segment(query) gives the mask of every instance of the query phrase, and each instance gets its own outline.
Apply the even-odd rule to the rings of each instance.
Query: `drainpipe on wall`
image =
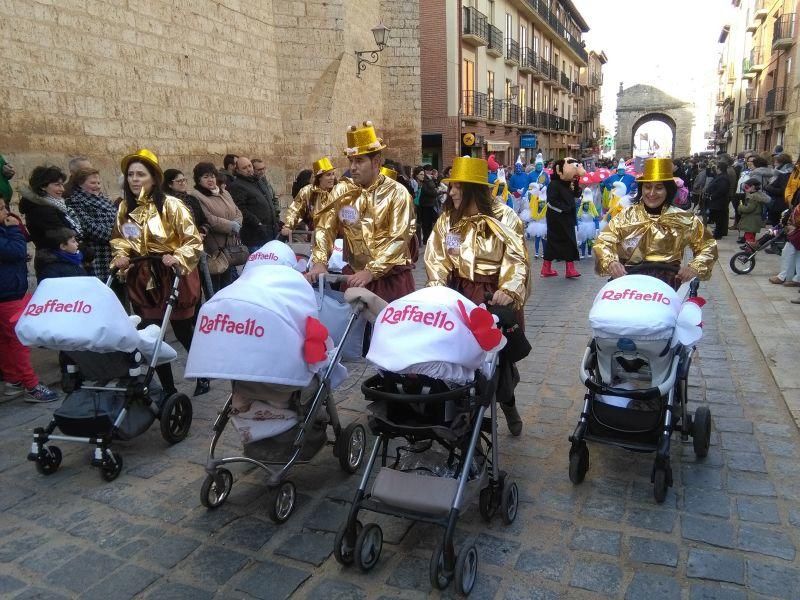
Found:
[[[457,67],[458,77],[457,95],[458,93],[457,106],[457,114],[458,118],[457,133],[454,156],[457,157],[461,155],[461,145],[463,133],[462,130],[462,124],[461,95],[463,87],[462,74],[462,63],[463,61],[461,35],[463,24],[463,7],[462,2],[458,2],[457,28],[456,37],[458,41],[458,63]],[[444,170],[445,165],[442,165],[440,170]]]

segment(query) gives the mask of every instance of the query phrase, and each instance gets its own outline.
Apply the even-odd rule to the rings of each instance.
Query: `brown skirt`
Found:
[[[405,266],[395,266],[384,276],[374,280],[367,284],[366,288],[388,303],[411,293],[415,290],[415,284],[411,270],[412,266],[409,265]],[[350,275],[354,274],[354,270],[347,264],[342,271],[343,274]],[[347,282],[342,282],[340,290],[345,291],[348,287]]]
[[[457,291],[469,299],[477,305],[487,303],[499,288],[499,276],[475,275],[473,280],[466,279],[456,275],[451,275],[447,286]],[[524,311],[520,308],[517,312],[517,320],[524,331]]]
[[[173,271],[165,266],[159,261],[138,261],[132,263],[126,277],[128,295],[134,312],[144,319],[162,319],[165,313],[167,303],[172,287],[173,279]],[[170,318],[175,321],[193,318],[201,295],[201,288],[198,270],[194,269],[187,275],[181,277],[178,289],[178,300]],[[152,278],[156,286],[152,289],[147,289],[148,284]]]
[[[635,265],[637,275],[645,275],[653,277],[666,283],[676,291],[681,284],[676,278],[677,271],[673,271],[658,267],[664,263],[652,263],[645,262]],[[668,263],[675,267],[680,267],[680,262]]]

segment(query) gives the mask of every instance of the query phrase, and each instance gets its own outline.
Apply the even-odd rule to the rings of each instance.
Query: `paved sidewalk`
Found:
[[[603,280],[591,274],[590,263],[579,265],[585,276],[575,280],[534,278],[534,294],[526,309],[526,328],[535,349],[522,365],[518,401],[526,424],[522,437],[512,439],[500,422],[503,466],[519,481],[522,501],[516,523],[506,528],[498,519],[486,527],[473,504],[459,524],[457,540],[474,539],[479,547],[479,578],[473,597],[484,599],[627,598],[689,599],[800,598],[800,438],[756,338],[763,329],[749,325],[736,300],[742,286],[758,286],[758,274],[726,278],[724,261],[701,292],[710,301],[704,311],[705,333],[691,373],[690,404],[708,403],[715,421],[710,454],[698,462],[689,445],[674,439],[672,460],[675,482],[662,506],[654,503],[649,476],[653,457],[591,445],[590,469],[584,484],[573,487],[567,476],[569,436],[580,412],[584,390],[577,380],[577,365],[588,338],[587,311]],[[334,532],[340,526],[357,481],[342,474],[330,452],[324,450],[309,466],[293,471],[302,502],[288,523],[278,527],[267,519],[263,478],[254,470],[234,468],[236,481],[227,504],[211,513],[200,506],[199,493],[211,422],[225,398],[225,385],[217,380],[211,393],[196,400],[192,435],[182,443],[168,449],[155,428],[130,443],[118,444],[126,463],[119,480],[105,484],[88,464],[88,449],[62,444],[64,463],[57,473],[45,479],[25,459],[32,427],[45,423],[52,408],[22,404],[20,398],[0,405],[0,519],[0,596],[18,598],[285,598],[437,598],[428,581],[428,561],[440,530],[395,519],[380,519],[386,541],[379,565],[368,574],[340,567],[331,556]],[[362,418],[365,404],[356,385],[362,372],[358,368],[340,393],[343,423]],[[229,430],[225,444],[231,450],[239,446]],[[789,289],[762,292],[792,297]]]

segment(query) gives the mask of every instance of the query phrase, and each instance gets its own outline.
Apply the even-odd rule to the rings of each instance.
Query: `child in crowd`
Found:
[[[759,181],[755,178],[751,178],[742,183],[742,189],[744,193],[744,197],[740,203],[738,211],[740,216],[738,225],[740,230],[744,236],[745,244],[751,244],[755,241],[756,235],[764,225],[762,215],[764,207],[768,205],[770,199],[768,195],[760,189],[761,185]]]
[[[4,203],[0,202],[0,349],[0,370],[5,381],[4,396],[15,396],[25,392],[27,402],[38,403],[52,402],[59,398],[57,393],[40,383],[31,365],[29,349],[21,344],[17,338],[14,328],[16,319],[26,305],[26,295],[28,288],[27,259],[27,241],[19,218],[10,214]]]
[[[83,267],[83,254],[79,249],[75,231],[65,228],[59,228],[49,232],[45,235],[51,243],[51,249],[47,251],[40,250],[37,254],[36,259],[37,273],[39,273],[39,281],[50,278],[81,276],[86,276],[87,272]]]

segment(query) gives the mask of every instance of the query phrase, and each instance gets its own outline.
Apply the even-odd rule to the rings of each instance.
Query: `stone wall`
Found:
[[[296,172],[328,153],[342,169],[346,126],[370,118],[392,148],[387,155],[412,164],[420,157],[419,51],[417,31],[418,1],[360,0],[269,0],[243,1],[185,0],[179,4],[166,0],[67,0],[57,3],[6,0],[0,4],[0,18],[7,26],[2,38],[0,106],[4,124],[0,136],[0,152],[18,167],[20,183],[35,165],[47,162],[65,166],[71,156],[86,154],[103,173],[108,190],[116,193],[119,157],[142,146],[154,150],[165,166],[190,170],[197,161],[210,159],[220,165],[222,156],[228,152],[266,159],[269,176],[280,193],[287,193]],[[379,64],[368,68],[358,80],[354,50],[375,47],[371,30],[381,19],[393,30]]]
[[[673,97],[654,87],[646,85],[635,85],[617,93],[617,115],[616,156],[630,157],[632,153],[632,144],[633,128],[640,119],[647,116],[649,120],[658,120],[661,115],[667,117],[666,121],[674,121],[674,142],[672,152],[673,157],[682,157],[689,156],[691,148],[691,134],[694,121],[694,109],[693,104]]]

